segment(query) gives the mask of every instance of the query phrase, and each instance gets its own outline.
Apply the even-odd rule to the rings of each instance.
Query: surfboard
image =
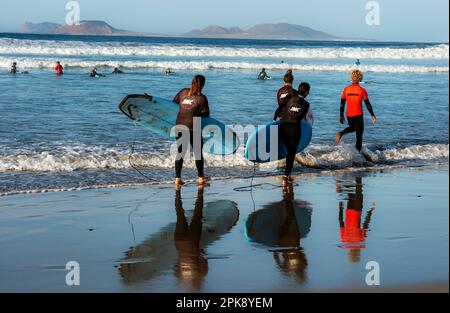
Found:
[[[284,141],[278,136],[274,139],[278,141],[272,144],[277,151],[271,151],[271,131],[275,131],[283,122],[279,121],[274,121],[259,127],[254,133],[249,136],[245,150],[245,158],[250,161],[258,163],[266,163],[284,159],[287,157],[287,147]],[[297,153],[302,152],[310,144],[312,137],[312,129],[314,121],[312,110],[310,109],[306,118],[301,121],[301,139],[297,149]]]
[[[132,94],[125,97],[120,104],[119,109],[127,116],[131,119],[136,121],[150,130],[160,135],[174,140],[172,130],[176,124],[176,119],[179,109],[179,105],[169,100],[162,98],[146,94]],[[236,152],[240,144],[238,136],[230,127],[228,127],[218,120],[210,117],[211,118],[201,118],[201,123],[202,135],[205,142],[204,151],[218,155],[228,155]]]
[[[141,243],[125,252],[125,257],[121,262],[119,272],[125,282],[130,284],[149,280],[158,275],[173,268],[179,254],[176,247],[175,236],[176,223],[171,223],[157,232]],[[198,244],[199,248],[203,249],[220,239],[232,229],[236,224],[239,218],[239,211],[236,203],[228,200],[219,200],[205,204],[203,209],[202,228],[199,242],[195,242],[194,237],[191,244],[194,246]],[[185,214],[188,224],[191,224],[191,218],[189,214]]]

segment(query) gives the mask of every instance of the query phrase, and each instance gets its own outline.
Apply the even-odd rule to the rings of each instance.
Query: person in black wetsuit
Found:
[[[282,109],[278,118],[282,122],[279,127],[279,140],[285,144],[288,151],[286,161],[286,165],[282,183],[284,187],[292,182],[291,173],[292,171],[298,146],[301,138],[301,120],[305,118],[311,105],[304,99],[309,95],[310,89],[310,85],[303,81],[299,86],[298,93],[288,101],[286,105]]]
[[[16,62],[12,62],[14,63],[12,64],[10,73],[13,74],[17,74],[17,64]]]
[[[258,78],[260,80],[270,79],[271,78],[267,73],[265,69],[266,68],[262,68],[261,72],[259,73]]]
[[[123,71],[116,67],[115,67],[112,73],[113,74],[123,74]]]
[[[179,104],[179,112],[176,121],[176,129],[178,150],[178,154],[175,163],[176,178],[175,183],[178,186],[184,184],[181,178],[181,173],[183,165],[183,160],[187,150],[186,146],[190,144],[194,151],[196,165],[199,179],[198,181],[199,185],[203,185],[206,183],[206,179],[204,175],[204,160],[202,151],[203,147],[203,143],[201,135],[201,129],[194,129],[194,118],[207,117],[210,115],[208,101],[206,96],[202,94],[206,79],[203,75],[197,75],[193,78],[191,88],[183,88],[172,101]],[[184,134],[189,135],[189,138],[184,138]],[[200,145],[196,144],[199,140]]]
[[[283,108],[291,98],[295,96],[297,92],[292,86],[294,79],[294,77],[290,68],[286,73],[284,77],[284,86],[278,90],[277,95],[278,108],[277,109],[274,115],[274,120],[277,120]]]

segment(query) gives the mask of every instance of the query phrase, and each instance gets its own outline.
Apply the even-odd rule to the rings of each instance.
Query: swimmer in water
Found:
[[[14,63],[12,64],[10,73],[13,74],[17,74],[17,64],[16,62],[12,62]]]
[[[122,74],[123,72],[123,71],[116,67],[115,67],[112,73],[113,74]]]
[[[263,68],[259,74],[258,77],[259,80],[271,79],[271,78],[267,73],[265,68]]]

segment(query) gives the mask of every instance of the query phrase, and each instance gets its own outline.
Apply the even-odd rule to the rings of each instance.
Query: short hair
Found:
[[[309,94],[310,88],[311,88],[309,83],[305,82],[302,82],[299,86],[298,91],[301,96],[305,96],[308,92]]]
[[[353,83],[358,83],[363,81],[363,76],[364,78],[362,71],[361,71],[358,69],[354,69],[350,71],[349,75]]]

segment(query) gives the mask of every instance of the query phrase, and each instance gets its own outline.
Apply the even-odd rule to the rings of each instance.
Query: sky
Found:
[[[367,25],[366,16],[370,13],[366,8],[367,0],[215,0],[79,0],[81,20],[104,20],[116,28],[156,34],[178,35],[194,29],[200,29],[210,25],[220,25],[226,27],[238,26],[245,29],[260,23],[287,23],[303,25],[341,37],[352,38],[361,38],[392,41],[416,41],[449,42],[449,0],[377,0],[379,7],[379,25]],[[55,22],[64,24],[67,11],[65,7],[68,0],[3,0],[0,4],[0,32],[16,32],[24,22]]]

